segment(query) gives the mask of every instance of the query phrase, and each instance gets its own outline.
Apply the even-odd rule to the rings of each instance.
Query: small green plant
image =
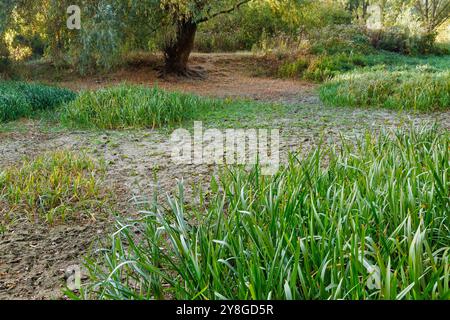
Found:
[[[108,246],[97,255],[87,261],[91,282],[82,292],[82,297],[105,299],[397,299],[450,299],[450,227],[448,191],[450,187],[449,134],[432,126],[382,134],[378,137],[369,133],[357,141],[347,142],[330,149],[320,148],[302,160],[293,154],[288,165],[272,177],[262,176],[259,166],[250,171],[235,168],[223,173],[211,183],[212,194],[198,205],[186,205],[182,184],[177,197],[169,198],[166,206],[155,205],[137,221],[120,222]]]
[[[0,81],[0,122],[12,121],[24,117],[33,117],[37,112],[45,110],[52,110],[64,103],[74,99],[76,95],[75,93],[67,89],[60,88],[39,84],[11,81]]]
[[[99,183],[102,173],[101,168],[85,155],[76,155],[67,151],[60,151],[42,155],[32,160],[25,160],[21,165],[10,167],[0,171],[0,224],[6,225],[16,219],[26,217],[31,221],[44,221],[50,224],[57,222],[62,222],[68,219],[95,218],[95,214],[101,211],[106,198]]]
[[[329,105],[336,106],[371,107],[381,107],[400,110],[428,111],[439,110],[447,110],[450,106],[450,72],[446,71],[440,72],[432,68],[426,67],[417,67],[416,69],[390,72],[385,70],[363,71],[356,71],[338,76],[323,85],[320,89],[320,96],[323,102]]]

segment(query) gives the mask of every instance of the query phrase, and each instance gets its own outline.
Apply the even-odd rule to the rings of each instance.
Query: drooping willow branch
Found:
[[[198,24],[204,22],[205,22],[218,16],[224,14],[232,13],[234,11],[238,9],[245,4],[251,1],[252,0],[243,0],[241,1],[233,6],[233,7],[220,11],[217,12],[207,16],[205,16],[195,21]]]

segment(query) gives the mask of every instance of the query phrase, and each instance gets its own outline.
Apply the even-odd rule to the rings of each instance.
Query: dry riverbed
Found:
[[[26,120],[0,128],[0,169],[19,164],[24,157],[31,158],[46,152],[57,150],[85,151],[93,158],[106,164],[105,184],[114,191],[114,204],[111,216],[78,224],[70,223],[53,226],[31,223],[26,219],[20,220],[0,236],[0,299],[60,299],[64,297],[62,292],[67,276],[67,267],[82,264],[83,256],[98,246],[98,240],[104,238],[113,227],[116,216],[135,217],[140,209],[135,202],[152,198],[156,191],[161,201],[174,190],[178,181],[184,180],[186,188],[186,201],[196,201],[193,185],[202,185],[206,188],[211,178],[220,169],[215,165],[174,164],[171,158],[170,130],[96,131],[71,131],[61,128],[51,128],[36,121]],[[437,122],[446,129],[450,128],[450,112],[419,115],[382,110],[334,109],[322,106],[315,92],[315,85],[299,81],[256,78],[249,75],[230,71],[229,64],[237,65],[231,56],[207,60],[200,55],[195,57],[197,62],[212,70],[207,80],[182,80],[158,82],[158,85],[169,90],[186,91],[208,96],[242,98],[270,102],[276,102],[289,107],[272,116],[263,114],[248,121],[244,119],[237,122],[228,121],[225,127],[266,128],[280,129],[281,162],[285,162],[289,151],[297,151],[304,154],[318,145],[321,138],[328,144],[339,142],[341,132],[347,138],[352,139],[368,130],[378,131],[382,128],[394,128],[408,125],[412,122],[418,124]],[[151,71],[132,75],[133,71],[123,71],[107,79],[93,79],[61,84],[76,89],[98,87],[113,84],[125,79],[152,86],[156,83],[155,76]],[[213,122],[204,127],[215,126]]]

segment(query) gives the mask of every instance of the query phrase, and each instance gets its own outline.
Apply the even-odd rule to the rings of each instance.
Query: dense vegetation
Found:
[[[120,86],[94,91],[81,92],[75,101],[65,105],[62,114],[62,122],[68,125],[87,128],[108,129],[151,128],[155,128],[167,125],[179,124],[183,121],[199,115],[200,111],[211,109],[225,103],[219,100],[203,98],[190,94],[172,93],[156,88],[148,88],[143,86],[121,85]]]
[[[66,102],[75,99],[76,95],[75,93],[69,90],[40,84],[36,84],[24,82],[6,81],[0,81],[0,123],[18,119],[22,117],[31,117],[39,111],[48,110],[52,110]]]
[[[93,283],[85,293],[89,297],[105,299],[145,299],[154,298],[203,299],[450,299],[449,283],[450,223],[448,214],[450,181],[449,134],[433,128],[422,128],[401,132],[383,134],[379,137],[368,134],[355,145],[348,142],[336,149],[319,149],[303,159],[292,156],[289,165],[272,177],[262,177],[259,166],[250,172],[238,168],[224,172],[212,186],[214,192],[209,200],[194,207],[185,205],[182,185],[177,197],[169,199],[167,205],[155,204],[137,221],[120,223],[109,244],[97,259],[88,264]]]
[[[328,104],[338,106],[371,107],[382,107],[392,109],[423,111],[445,110],[449,108],[450,104],[450,71],[438,72],[436,70],[424,68],[417,68],[416,70],[398,71],[389,72],[384,70],[374,71],[361,71],[344,74],[336,77],[321,87],[320,92],[322,101]]]
[[[364,47],[398,52],[404,54],[427,54],[440,51],[435,43],[436,37],[445,32],[450,8],[448,0],[386,0],[382,1],[372,0],[227,0],[213,1],[155,0],[137,1],[111,0],[79,1],[83,20],[81,30],[71,30],[66,27],[67,11],[70,1],[57,1],[41,0],[32,2],[0,0],[0,62],[6,67],[6,58],[23,59],[45,55],[57,65],[71,65],[83,72],[106,70],[118,65],[126,54],[134,50],[153,51],[160,50],[164,52],[166,69],[174,68],[180,71],[187,68],[187,60],[193,47],[206,51],[227,51],[256,49],[267,51],[276,51],[310,46],[312,54],[332,54]],[[368,11],[370,5],[378,5],[381,12],[378,18]],[[366,28],[373,19],[379,19],[383,26]]]

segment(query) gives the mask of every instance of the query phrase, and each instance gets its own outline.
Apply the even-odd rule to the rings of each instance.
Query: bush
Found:
[[[376,71],[368,71],[354,72],[338,76],[323,85],[320,89],[320,96],[323,102],[330,105],[337,106],[372,107],[382,107],[392,109],[421,111],[444,110],[448,110],[450,106],[450,71],[445,71],[439,72],[434,69],[420,68],[413,70],[393,71],[391,72],[382,70]]]
[[[258,299],[449,299],[450,220],[448,214],[450,181],[449,132],[440,133],[436,128],[423,128],[376,137],[368,134],[355,145],[351,142],[336,149],[315,151],[303,160],[291,156],[290,164],[271,177],[263,176],[258,166],[250,172],[238,168],[222,174],[219,186],[215,180],[211,185],[212,193],[206,204],[185,205],[182,188],[178,197],[169,199],[168,206],[156,206],[149,212],[142,212],[139,220],[120,223],[109,244],[98,257],[88,260],[91,283],[82,290],[82,297],[105,299]]]
[[[32,160],[26,160],[19,166],[10,167],[0,172],[0,222],[7,223],[16,219],[22,219],[22,213],[31,221],[40,220],[51,224],[69,219],[77,219],[91,217],[97,212],[101,211],[104,203],[104,195],[100,191],[98,179],[101,172],[90,158],[83,155],[78,155],[68,152],[61,151],[42,155]]]
[[[213,101],[209,99],[186,94],[174,93],[170,93],[156,88],[147,88],[142,86],[126,85],[119,86],[95,91],[89,91],[81,92],[76,100],[66,105],[62,114],[62,120],[66,125],[78,127],[106,129],[149,128],[154,128],[178,123],[190,118],[200,109],[204,109],[209,108],[214,105]]]
[[[408,55],[439,54],[446,54],[445,50],[440,50],[435,44],[436,34],[424,34],[412,35],[407,31],[401,28],[390,28],[375,32],[367,31],[370,38],[372,46],[377,49]]]
[[[306,60],[302,58],[298,58],[296,61],[292,62],[288,62],[283,64],[279,67],[278,74],[280,77],[284,78],[288,77],[289,78],[298,78],[302,77],[303,73],[307,69],[309,65],[309,61]]]
[[[310,48],[311,53],[315,55],[331,55],[347,53],[350,54],[359,54],[357,53],[365,54],[373,52],[373,49],[370,42],[370,38],[366,34],[364,28],[356,25],[332,25],[321,29],[314,30],[309,34]]]
[[[0,82],[0,122],[10,121],[25,117],[32,116],[37,111],[54,109],[64,103],[72,100],[76,97],[75,93],[67,89],[60,88],[39,84],[9,81]]]
[[[16,94],[4,93],[0,93],[0,123],[15,120],[26,116],[31,114],[32,110],[31,106],[27,101],[24,96]]]
[[[202,52],[231,52],[243,50],[250,50],[261,41],[264,36],[272,36],[280,32],[292,33],[292,31],[282,14],[276,12],[269,3],[262,1],[259,2],[255,1],[252,4],[242,7],[230,15],[221,15],[201,25],[198,31],[195,41],[195,49]]]
[[[0,41],[0,81],[1,79],[2,74],[5,75],[10,72],[10,64],[9,53],[6,46],[2,40],[1,38]]]

